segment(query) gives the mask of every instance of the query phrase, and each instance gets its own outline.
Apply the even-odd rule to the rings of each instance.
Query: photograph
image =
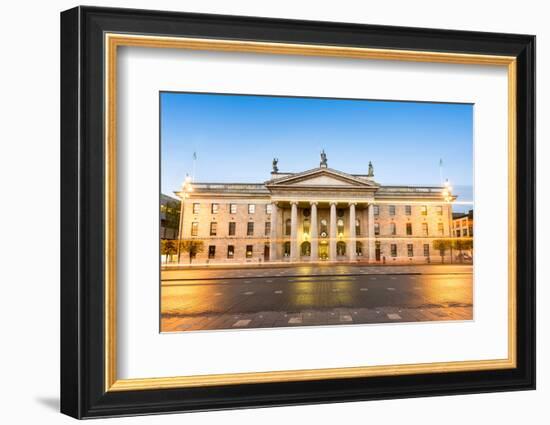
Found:
[[[316,326],[338,326],[474,320],[474,223],[473,104],[405,101],[397,99],[357,99],[163,91],[159,93],[160,181],[159,201],[160,211],[159,258],[160,270],[160,332],[180,332]]]

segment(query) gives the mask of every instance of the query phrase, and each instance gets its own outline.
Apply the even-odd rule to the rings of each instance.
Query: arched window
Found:
[[[327,237],[328,233],[328,226],[327,221],[326,219],[322,219],[320,222],[321,226],[320,227],[320,236],[323,237]]]
[[[290,256],[290,242],[288,241],[283,243],[283,255],[286,256]]]
[[[356,229],[356,235],[359,236],[361,235],[361,223],[359,219],[356,219],[355,225]]]
[[[309,208],[305,208],[304,210],[303,208],[303,216],[306,217],[310,217],[311,213],[311,210]]]
[[[304,219],[303,222],[303,232],[307,234],[311,233],[310,232],[310,223],[309,219]]]
[[[343,237],[344,229],[344,220],[342,219],[338,219],[337,222],[337,230],[338,236],[342,235]]]
[[[363,254],[363,246],[362,242],[358,242],[360,241],[356,242],[356,255],[358,256],[362,256]]]
[[[340,241],[338,242],[337,243],[337,254],[338,256],[342,256],[346,255],[346,246],[345,242],[341,241]]]
[[[291,234],[291,219],[287,219],[285,222],[285,235],[287,235],[287,236]]]
[[[310,256],[311,254],[311,243],[306,241],[301,244],[301,256]]]

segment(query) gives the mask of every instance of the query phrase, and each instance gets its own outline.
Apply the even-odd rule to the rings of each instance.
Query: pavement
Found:
[[[382,323],[469,320],[473,319],[472,265],[422,265],[394,266],[313,265],[271,269],[185,270],[162,271],[161,304],[161,332],[171,332],[226,329],[243,329],[304,326],[368,324]]]

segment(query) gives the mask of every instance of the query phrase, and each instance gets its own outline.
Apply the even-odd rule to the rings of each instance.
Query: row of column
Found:
[[[300,257],[300,242],[298,238],[298,203],[292,200],[291,208],[290,260],[294,261],[298,261]],[[319,248],[318,225],[317,202],[310,202],[311,210],[310,240],[311,246],[310,256],[314,259],[318,258]],[[335,262],[337,251],[337,225],[336,202],[331,202],[330,207],[329,240],[329,259]],[[351,261],[356,260],[356,203],[349,203],[349,229],[348,246],[349,258]],[[277,261],[277,245],[278,241],[277,230],[279,226],[279,214],[277,202],[272,202],[271,223],[270,261]],[[374,221],[374,213],[373,204],[368,203],[368,224],[367,231],[369,260],[375,260]]]

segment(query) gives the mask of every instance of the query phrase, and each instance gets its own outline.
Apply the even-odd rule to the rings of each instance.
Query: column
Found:
[[[356,261],[356,224],[355,226],[356,218],[356,212],[355,208],[357,203],[349,203],[349,239],[348,243],[349,261]]]
[[[317,206],[317,202],[311,202],[311,215],[310,232],[311,248],[310,261],[318,261],[318,229]]]
[[[270,240],[270,261],[277,261],[278,236],[277,232],[278,226],[279,213],[278,209],[277,202],[271,202],[271,217]]]
[[[337,236],[336,213],[336,203],[331,201],[330,206],[330,216],[329,239],[329,257],[330,261],[336,261],[336,257],[337,251],[336,253]]]
[[[291,261],[296,261],[299,259],[298,240],[297,234],[298,228],[297,205],[297,201],[291,201],[291,229],[290,252],[290,257]]]
[[[369,203],[368,206],[368,250],[369,260],[375,262],[375,246],[374,223],[374,212],[373,203]]]

